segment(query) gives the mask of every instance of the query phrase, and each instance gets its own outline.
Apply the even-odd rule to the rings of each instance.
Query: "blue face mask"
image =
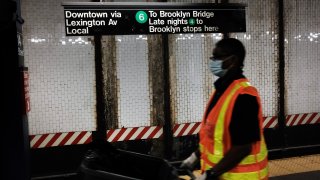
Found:
[[[210,71],[215,75],[219,77],[221,77],[225,75],[227,71],[226,69],[222,69],[222,65],[223,61],[221,60],[217,60],[219,59],[211,60],[210,58],[209,65]]]

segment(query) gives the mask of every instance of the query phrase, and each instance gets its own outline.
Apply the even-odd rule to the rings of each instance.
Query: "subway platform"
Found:
[[[320,180],[320,154],[316,154],[314,155],[310,155],[295,157],[286,158],[271,160],[269,162],[269,179],[272,180]],[[58,176],[49,176],[37,177],[31,179],[33,180],[80,180],[76,173],[71,173]],[[179,178],[182,180],[193,180],[188,176],[180,176]],[[199,171],[194,171],[195,177],[201,176],[200,175]]]
[[[271,180],[298,180],[302,179],[311,180],[316,180],[320,179],[320,154],[316,154],[318,155],[312,155],[296,157],[280,159],[276,160],[271,160],[269,163],[269,167]]]
[[[311,155],[295,157],[287,158],[272,160],[269,161],[269,174],[270,180],[319,180],[320,178],[320,154],[315,154],[317,155]],[[183,175],[182,179],[187,180],[192,180],[188,177]],[[199,171],[194,171],[195,176],[200,176]]]
[[[2,48],[0,48],[2,93],[2,107],[0,133],[0,161],[1,167],[0,180],[36,180],[40,179],[53,180],[81,180],[77,174],[80,164],[91,143],[99,142],[104,139],[122,150],[164,158],[170,161],[180,161],[189,156],[199,146],[199,133],[206,107],[219,77],[210,71],[214,46],[221,40],[227,38],[237,39],[243,43],[246,50],[244,66],[237,69],[242,69],[245,76],[259,93],[263,118],[262,124],[266,145],[269,152],[270,180],[285,179],[320,179],[320,70],[320,0],[141,0],[0,0],[0,29]],[[147,165],[151,170],[150,164],[136,161],[138,165]],[[148,172],[145,166],[137,169],[145,171],[141,174]],[[139,176],[140,179],[157,179]],[[163,174],[149,173],[157,177]],[[131,168],[122,168],[126,173]],[[129,164],[127,160],[120,165]],[[111,162],[113,168],[117,161]],[[170,179],[166,177],[160,180]]]

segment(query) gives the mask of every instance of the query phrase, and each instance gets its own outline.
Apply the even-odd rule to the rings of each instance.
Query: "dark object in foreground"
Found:
[[[106,143],[95,144],[93,149],[89,150],[85,156],[80,166],[80,174],[84,180],[178,180],[178,174],[175,168],[167,161],[163,159],[147,155],[116,149],[110,144],[106,142]]]

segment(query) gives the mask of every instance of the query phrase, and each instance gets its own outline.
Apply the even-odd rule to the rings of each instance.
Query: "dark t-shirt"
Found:
[[[231,140],[233,145],[242,145],[247,144],[261,140],[260,139],[260,133],[258,116],[259,106],[256,97],[249,95],[243,94],[245,95],[239,95],[236,100],[232,115],[232,117],[229,128],[230,132]]]
[[[259,110],[259,106],[256,97],[247,94],[243,94],[238,96],[235,102],[234,109],[233,107],[232,117],[229,128],[230,132],[231,140],[233,145],[242,145],[252,143],[260,140],[260,133],[258,115]],[[242,74],[242,70],[236,70],[230,72],[225,76],[217,80],[214,85],[215,85],[216,91],[212,101],[207,112],[206,116],[216,104],[219,99],[223,93],[227,88],[233,81],[242,78],[246,78]]]

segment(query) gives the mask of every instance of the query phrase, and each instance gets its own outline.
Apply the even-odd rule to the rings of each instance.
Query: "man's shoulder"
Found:
[[[253,96],[258,96],[258,92],[257,88],[256,88],[253,86],[248,82],[249,84],[250,85],[245,87],[241,90],[240,94],[247,94]]]

